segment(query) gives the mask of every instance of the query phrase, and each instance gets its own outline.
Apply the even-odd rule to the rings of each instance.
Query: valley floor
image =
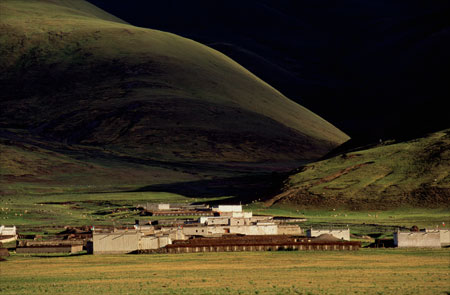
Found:
[[[165,255],[160,254],[148,255],[127,255],[107,256],[91,255],[52,257],[45,257],[13,255],[6,261],[0,262],[0,293],[5,295],[10,294],[180,294],[448,294],[450,290],[450,279],[449,272],[450,248],[433,250],[365,249],[355,252],[260,252],[212,253]]]

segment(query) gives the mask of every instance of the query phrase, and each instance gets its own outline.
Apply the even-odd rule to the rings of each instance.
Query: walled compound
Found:
[[[414,248],[438,248],[450,245],[450,231],[447,229],[424,229],[420,231],[403,231],[405,232],[398,231],[394,233],[394,244],[396,247],[403,248],[409,247]]]
[[[440,232],[437,231],[433,232],[418,231],[414,231],[402,232],[398,231],[394,233],[394,244],[396,247],[403,248],[409,247],[418,248],[424,248],[422,247],[431,248],[441,248],[440,236]]]
[[[302,235],[301,228],[297,225],[278,224],[273,222],[272,217],[254,217],[251,212],[242,212],[242,205],[220,205],[210,210],[214,216],[201,216],[197,222],[190,222],[173,226],[153,226],[149,224],[144,225],[137,222],[134,229],[118,230],[109,231],[101,230],[93,230],[93,254],[100,254],[127,253],[138,251],[156,250],[171,244],[177,240],[186,240],[192,237],[221,237],[225,235],[250,235],[257,236],[280,235]],[[167,210],[167,206],[163,206],[162,209]]]

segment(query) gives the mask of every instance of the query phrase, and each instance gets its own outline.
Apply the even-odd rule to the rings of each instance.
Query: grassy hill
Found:
[[[266,202],[266,206],[278,206],[289,205],[295,207],[340,208],[357,209],[390,209],[405,206],[424,208],[431,207],[450,207],[450,129],[443,131],[431,134],[426,137],[406,142],[381,144],[373,148],[346,153],[332,158],[306,165],[287,179],[282,193]]]
[[[169,33],[132,26],[84,1],[22,0],[1,0],[0,6],[0,136],[2,147],[2,182],[13,186],[13,192],[18,179],[28,179],[28,183],[44,179],[49,185],[69,183],[138,183],[147,185],[235,176],[249,171],[268,172],[290,169],[303,162],[316,159],[349,138],[345,134],[320,117],[294,102],[226,56],[202,44]],[[155,175],[166,175],[158,180]]]
[[[135,25],[169,31],[192,39],[217,49],[229,56],[290,98],[323,117],[351,136],[369,142],[383,138],[415,138],[427,133],[448,128],[447,114],[441,103],[449,96],[447,70],[450,66],[450,2],[445,0],[424,1],[420,0],[384,0],[374,1],[360,0],[322,1],[298,0],[236,0],[220,1],[198,0],[147,1],[135,0],[88,0],[110,12]]]

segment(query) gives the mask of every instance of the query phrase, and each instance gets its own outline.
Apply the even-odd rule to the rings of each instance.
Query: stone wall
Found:
[[[153,250],[161,248],[172,243],[172,240],[167,236],[155,237],[157,236],[142,236],[139,242],[138,249],[141,250]]]
[[[441,248],[440,233],[438,232],[394,232],[394,246],[401,248],[406,248],[410,247],[415,248]]]
[[[16,253],[25,254],[47,253],[77,253],[83,250],[83,245],[63,245],[61,246],[44,246],[36,247],[38,246],[30,247],[17,247],[16,249]]]
[[[446,229],[441,229],[440,232],[440,238],[441,246],[446,246],[450,245],[450,230]]]
[[[99,233],[93,232],[93,254],[114,254],[129,253],[138,250],[139,245],[139,241],[143,233],[136,231],[120,231],[122,232]]]
[[[450,230],[446,229],[428,229],[424,230],[428,233],[437,232],[440,234],[440,240],[441,246],[446,246],[450,245]]]

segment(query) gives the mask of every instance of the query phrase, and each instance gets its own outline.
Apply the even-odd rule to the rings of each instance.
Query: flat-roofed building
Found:
[[[242,205],[219,205],[216,207],[214,207],[213,206],[212,211],[220,213],[225,213],[238,212],[242,212]]]

